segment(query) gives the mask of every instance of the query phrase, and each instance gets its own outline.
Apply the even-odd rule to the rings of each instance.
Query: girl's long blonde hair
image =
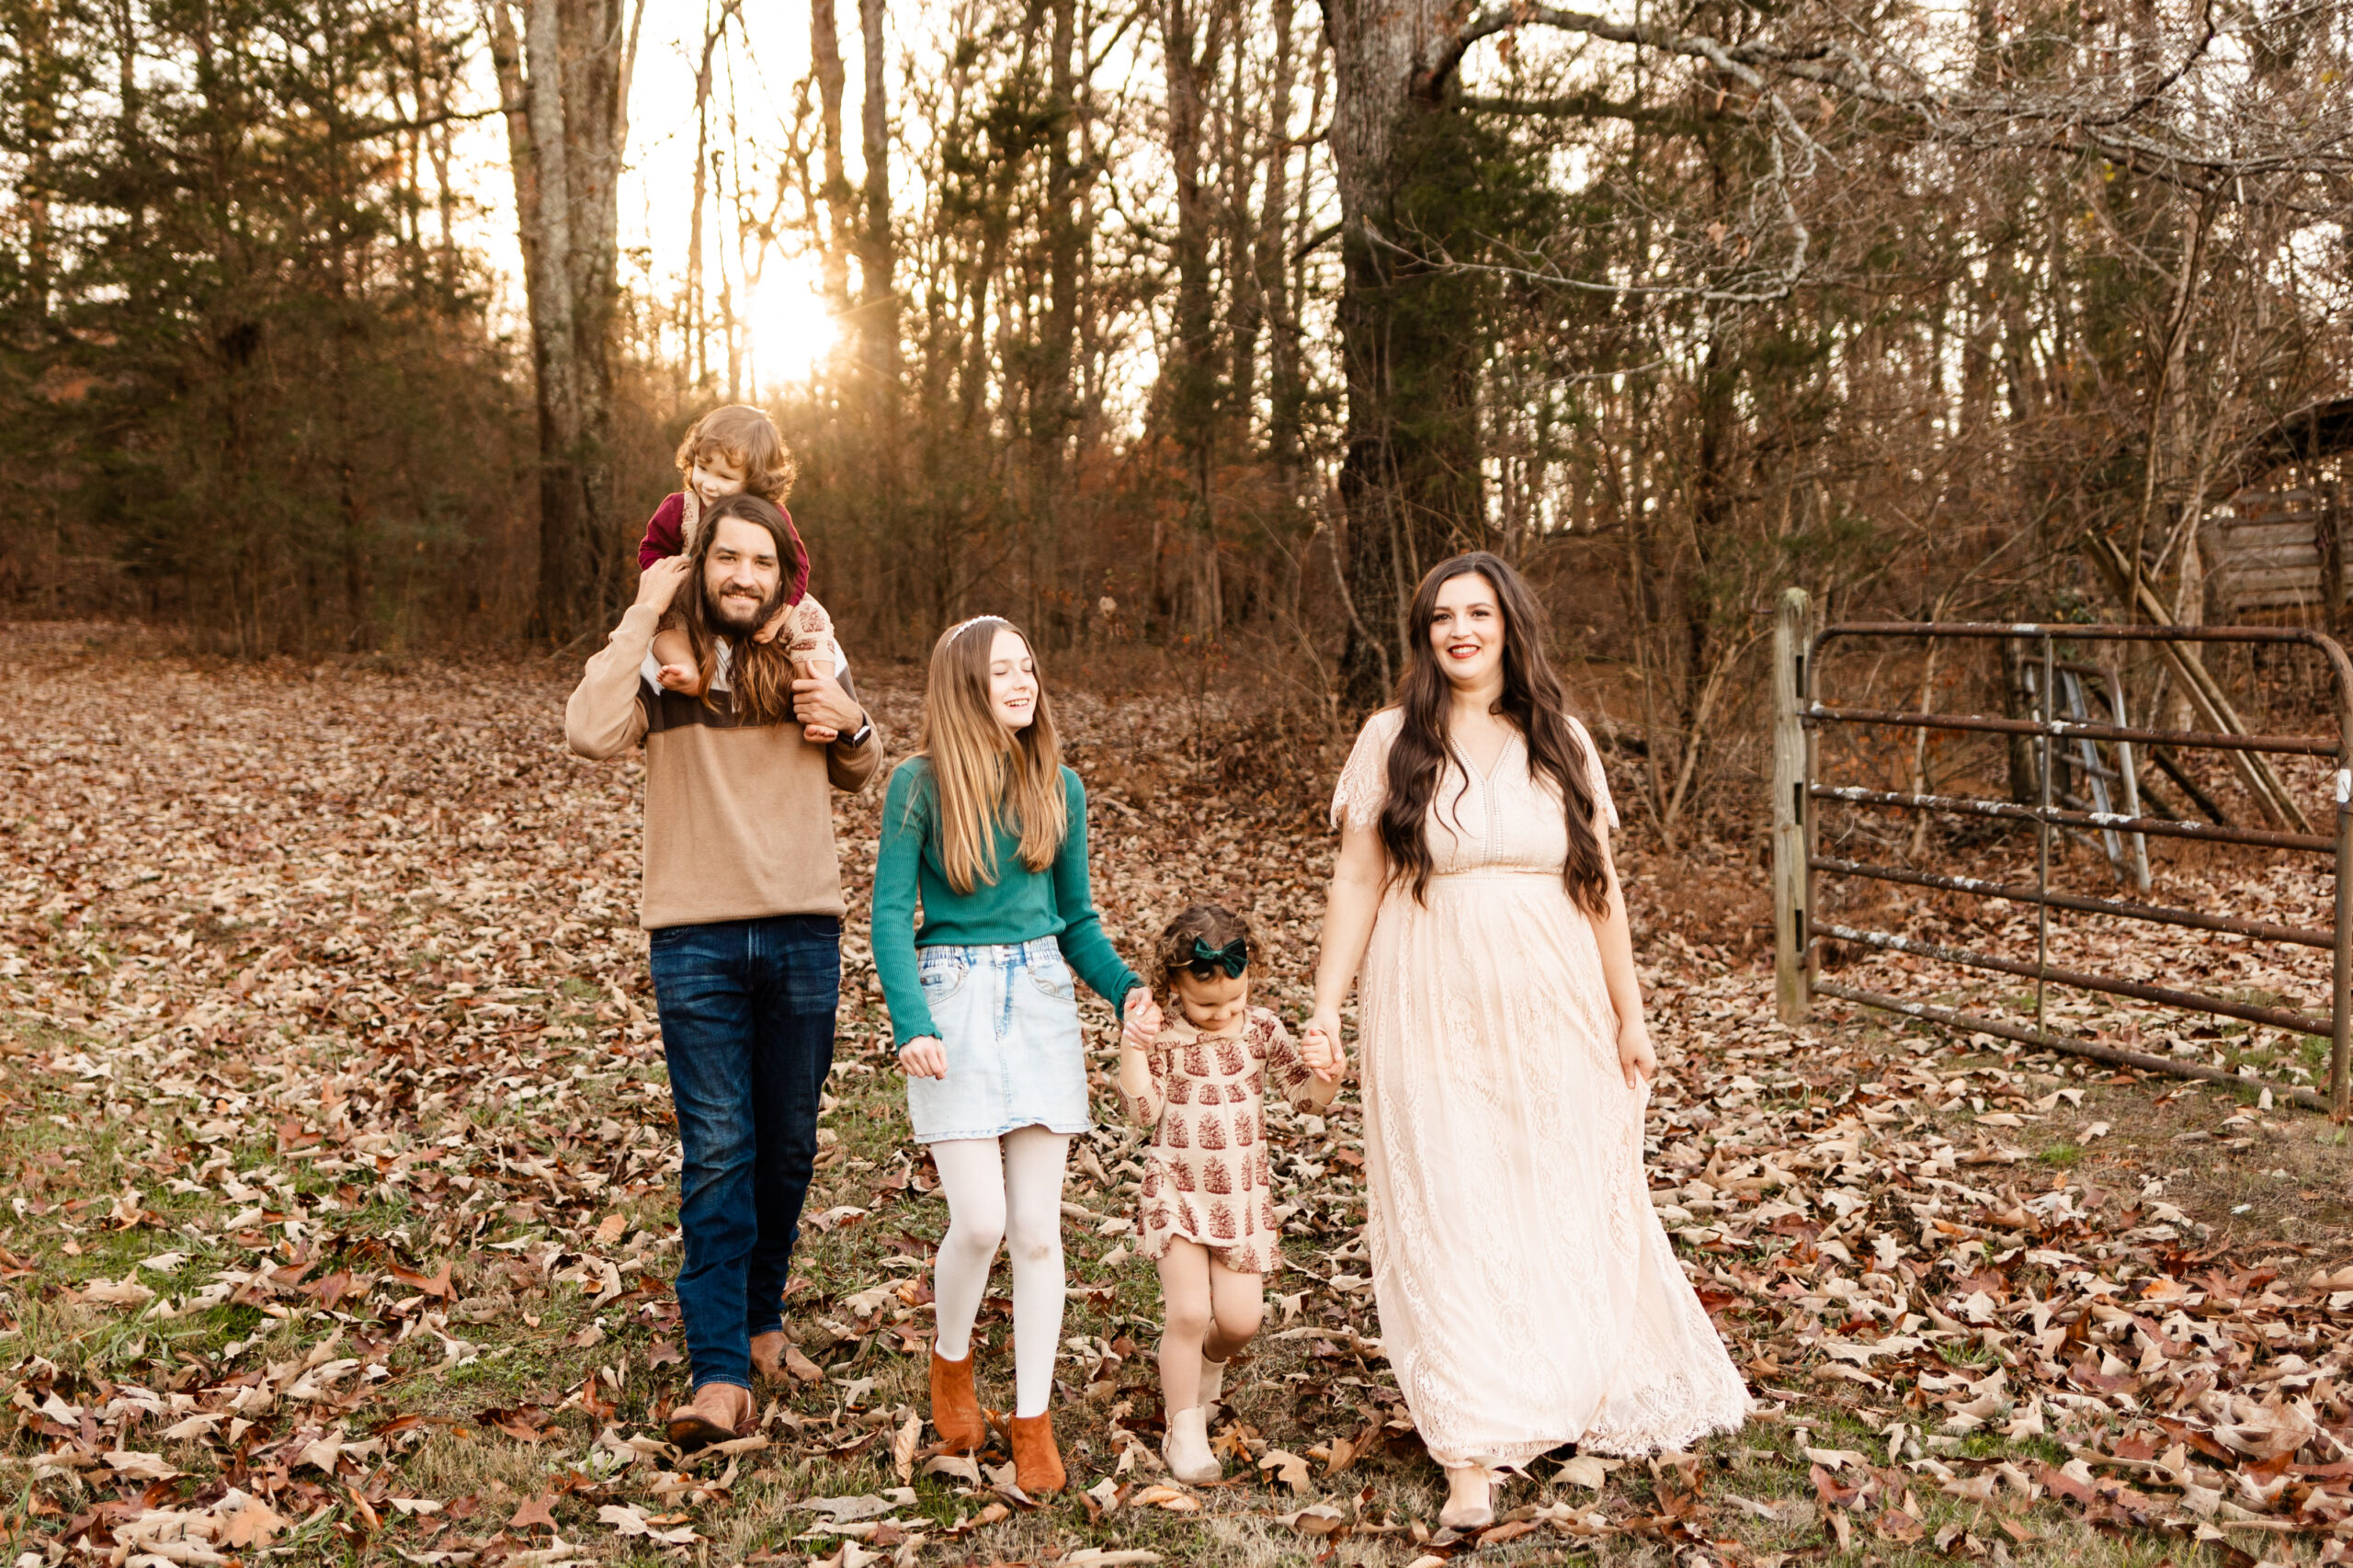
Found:
[[[1034,873],[1051,866],[1070,827],[1056,727],[1041,678],[1029,725],[1009,733],[992,710],[989,695],[991,652],[999,630],[1014,631],[1035,658],[1025,633],[1002,618],[984,615],[952,627],[937,641],[930,659],[918,756],[930,761],[942,868],[959,894],[996,881],[995,835],[1000,824],[1019,830],[1019,862]]]

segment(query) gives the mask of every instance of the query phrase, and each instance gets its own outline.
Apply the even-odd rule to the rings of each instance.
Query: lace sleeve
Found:
[[[1620,820],[1615,806],[1597,747],[1586,727],[1575,718],[1570,717],[1568,722],[1585,750],[1588,777],[1598,808],[1598,814],[1611,832],[1620,827]]]
[[[1362,828],[1375,824],[1386,797],[1386,759],[1401,722],[1396,710],[1384,710],[1369,718],[1362,729],[1336,786],[1330,816],[1331,826],[1337,828],[1351,825]]]

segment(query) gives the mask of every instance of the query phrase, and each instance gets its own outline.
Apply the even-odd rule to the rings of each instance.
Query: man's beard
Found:
[[[706,586],[704,590],[704,608],[707,619],[713,631],[732,640],[748,636],[766,624],[783,606],[785,596],[785,585],[780,582],[776,589],[740,620],[729,607],[744,604],[743,598],[717,596]]]

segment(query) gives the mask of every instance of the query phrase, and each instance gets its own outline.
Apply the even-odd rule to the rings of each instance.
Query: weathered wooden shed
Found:
[[[2249,613],[2305,609],[2321,619],[2329,606],[2345,604],[2343,503],[2338,484],[2279,489],[2245,488],[2209,516],[2207,538],[2211,599],[2234,621]]]
[[[2249,481],[2207,516],[2201,531],[2211,610],[2228,620],[2298,619],[2315,624],[2341,624],[2347,609],[2348,506],[2348,459],[2353,457],[2353,398],[2312,405],[2287,416],[2250,455],[2244,470]]]

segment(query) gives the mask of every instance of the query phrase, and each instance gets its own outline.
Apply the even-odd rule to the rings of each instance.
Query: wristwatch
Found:
[[[854,733],[841,738],[841,743],[854,747],[862,744],[871,734],[873,728],[870,717],[861,710],[862,723]]]

